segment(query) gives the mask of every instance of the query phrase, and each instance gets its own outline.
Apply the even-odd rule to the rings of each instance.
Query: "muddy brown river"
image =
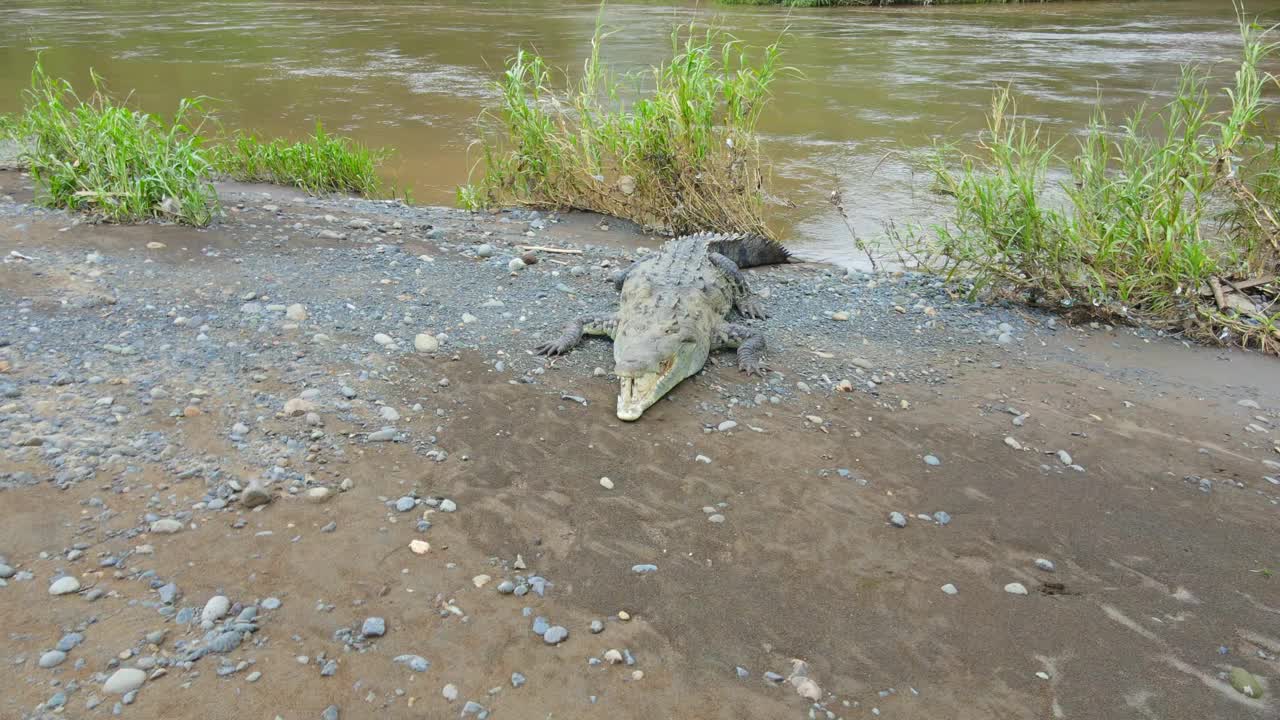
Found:
[[[693,19],[714,20],[748,43],[766,44],[787,28],[785,62],[799,71],[778,81],[775,104],[762,123],[765,146],[773,164],[776,193],[795,205],[778,210],[783,237],[806,257],[856,265],[862,258],[827,197],[841,188],[856,233],[871,240],[884,236],[888,221],[900,227],[933,223],[946,211],[928,192],[928,181],[915,159],[937,140],[972,140],[982,128],[993,85],[1013,83],[1021,112],[1063,135],[1083,129],[1098,97],[1113,115],[1169,96],[1181,63],[1221,63],[1225,75],[1240,46],[1230,2],[1097,2],[879,10],[858,8],[795,10],[613,1],[605,11],[605,24],[618,30],[606,43],[606,57],[618,71],[642,69],[669,56],[671,27]],[[366,143],[396,149],[387,173],[420,203],[449,204],[475,160],[476,117],[495,97],[489,85],[518,46],[533,47],[557,66],[578,67],[589,48],[599,6],[592,2],[338,1],[196,0],[170,4],[139,0],[6,0],[0,12],[0,112],[16,110],[37,52],[51,72],[85,83],[91,66],[148,111],[171,112],[180,97],[205,95],[225,125],[292,137],[310,129],[317,119]],[[1249,10],[1267,20],[1280,20],[1280,1],[1251,2]]]

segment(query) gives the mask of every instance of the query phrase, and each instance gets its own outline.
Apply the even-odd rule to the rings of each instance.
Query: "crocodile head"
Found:
[[[615,372],[621,384],[617,405],[617,416],[624,421],[638,420],[644,411],[682,381],[701,370],[708,356],[710,347],[710,334],[693,328],[683,329],[672,327],[655,334],[649,333],[631,335],[623,327],[614,342]]]

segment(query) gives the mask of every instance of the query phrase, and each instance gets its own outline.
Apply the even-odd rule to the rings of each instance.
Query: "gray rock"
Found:
[[[272,496],[266,489],[256,482],[251,482],[241,495],[240,501],[244,507],[251,508],[267,504],[271,501]]]
[[[484,706],[474,701],[469,700],[465,704],[461,713],[461,716],[465,717],[471,715],[487,715]]]
[[[1006,593],[1018,595],[1027,595],[1028,593],[1027,589],[1020,583],[1014,582],[1003,586]]]
[[[447,498],[440,501],[439,509],[443,512],[450,513],[457,511],[457,504],[452,500]]]
[[[69,652],[83,642],[84,636],[80,633],[72,632],[64,635],[55,646],[57,650],[64,652]]]
[[[493,256],[495,251],[493,246],[487,243],[476,246],[475,251],[475,255],[480,258],[488,258]]]
[[[543,635],[543,639],[546,644],[552,645],[556,645],[567,639],[569,632],[565,627],[556,625],[549,628]]]
[[[320,673],[322,677],[330,677],[336,674],[338,668],[338,664],[336,660],[330,659],[325,662],[322,667]]]
[[[504,580],[497,585],[497,591],[501,594],[512,594],[515,589],[515,584],[509,580]]]
[[[740,679],[745,679],[749,677],[749,671],[745,668],[741,666],[736,666],[735,669],[736,676]]]
[[[11,567],[9,565],[0,563],[0,579],[8,579],[13,577],[16,571]]]
[[[600,620],[596,619],[591,621],[589,628],[592,634],[598,634],[602,632],[605,628],[604,623]]]
[[[375,616],[366,618],[362,624],[361,633],[364,637],[380,637],[384,635],[386,630],[385,619]]]
[[[262,673],[259,671],[255,671],[246,676],[246,682],[251,683],[255,683],[262,677]]]
[[[407,512],[414,509],[417,503],[416,499],[410,496],[405,496],[398,499],[395,505],[395,509],[400,512]]]
[[[340,720],[340,709],[335,705],[329,705],[322,713],[321,720]]]
[[[533,621],[531,629],[533,633],[540,636],[545,634],[551,627],[549,621],[544,616],[537,616]]]
[[[158,594],[162,603],[171,604],[179,597],[179,590],[175,583],[170,582],[162,586],[158,590]]]
[[[397,434],[396,428],[389,427],[385,427],[377,431],[370,433],[367,437],[368,442],[384,442],[393,441]]]
[[[282,601],[275,597],[268,597],[261,602],[261,607],[266,610],[275,610],[281,607]]]
[[[934,519],[939,525],[948,525],[951,521],[951,516],[946,511],[938,511],[932,514]]]
[[[644,574],[655,573],[658,569],[656,565],[652,564],[637,564],[632,566],[631,571],[637,574]]]
[[[907,519],[903,513],[896,511],[894,511],[889,514],[889,522],[894,526],[900,528],[905,528],[907,524]]]
[[[1055,564],[1050,560],[1043,558],[1037,558],[1034,562],[1035,566],[1039,569],[1046,572],[1054,572],[1056,568]]]
[[[337,525],[336,521],[331,521],[320,528],[320,532],[325,533],[331,533],[337,530]]]
[[[54,649],[46,652],[42,654],[38,661],[39,667],[47,669],[55,667],[65,661],[67,656],[66,652]]]
[[[511,676],[511,683],[514,688],[519,688],[526,683],[526,679],[524,675],[518,672],[513,672]]]
[[[935,456],[931,454],[924,456],[924,462],[931,466],[939,466],[942,462]]]
[[[393,662],[407,666],[412,670],[420,673],[425,672],[429,669],[430,665],[429,661],[418,655],[407,654],[394,657]]]

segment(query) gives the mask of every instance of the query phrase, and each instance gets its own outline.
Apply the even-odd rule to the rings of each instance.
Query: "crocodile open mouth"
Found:
[[[655,373],[646,373],[633,377],[621,377],[617,408],[617,417],[625,421],[634,421],[640,418],[644,411],[661,397],[661,390],[675,367],[675,358],[669,358],[659,363],[659,371]]]

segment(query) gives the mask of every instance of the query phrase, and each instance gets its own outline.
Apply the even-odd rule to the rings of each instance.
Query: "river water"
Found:
[[[937,140],[973,141],[982,129],[994,86],[1012,82],[1021,112],[1063,136],[1083,129],[1098,98],[1112,115],[1168,98],[1181,63],[1220,63],[1219,74],[1229,75],[1239,47],[1234,10],[1228,0],[1109,2],[882,9],[793,9],[612,1],[604,11],[605,24],[618,30],[606,43],[605,56],[617,71],[640,70],[669,56],[671,27],[692,19],[713,20],[749,44],[765,45],[786,29],[784,63],[798,70],[776,83],[776,102],[762,122],[765,149],[772,161],[775,192],[795,205],[777,210],[782,237],[806,257],[853,265],[861,260],[848,228],[827,200],[833,190],[842,190],[854,232],[874,243],[889,222],[901,227],[931,224],[945,214],[915,159]],[[192,0],[162,3],[151,0],[4,0],[0,17],[0,112],[17,110],[37,51],[51,73],[86,83],[90,66],[147,111],[170,113],[181,97],[206,95],[226,126],[296,137],[317,121],[369,144],[397,150],[387,172],[420,203],[449,204],[475,160],[476,117],[495,99],[489,84],[520,45],[535,49],[558,67],[580,67],[595,26],[599,5],[584,2],[420,0]],[[1280,20],[1280,0],[1253,1],[1248,9],[1268,21]]]

